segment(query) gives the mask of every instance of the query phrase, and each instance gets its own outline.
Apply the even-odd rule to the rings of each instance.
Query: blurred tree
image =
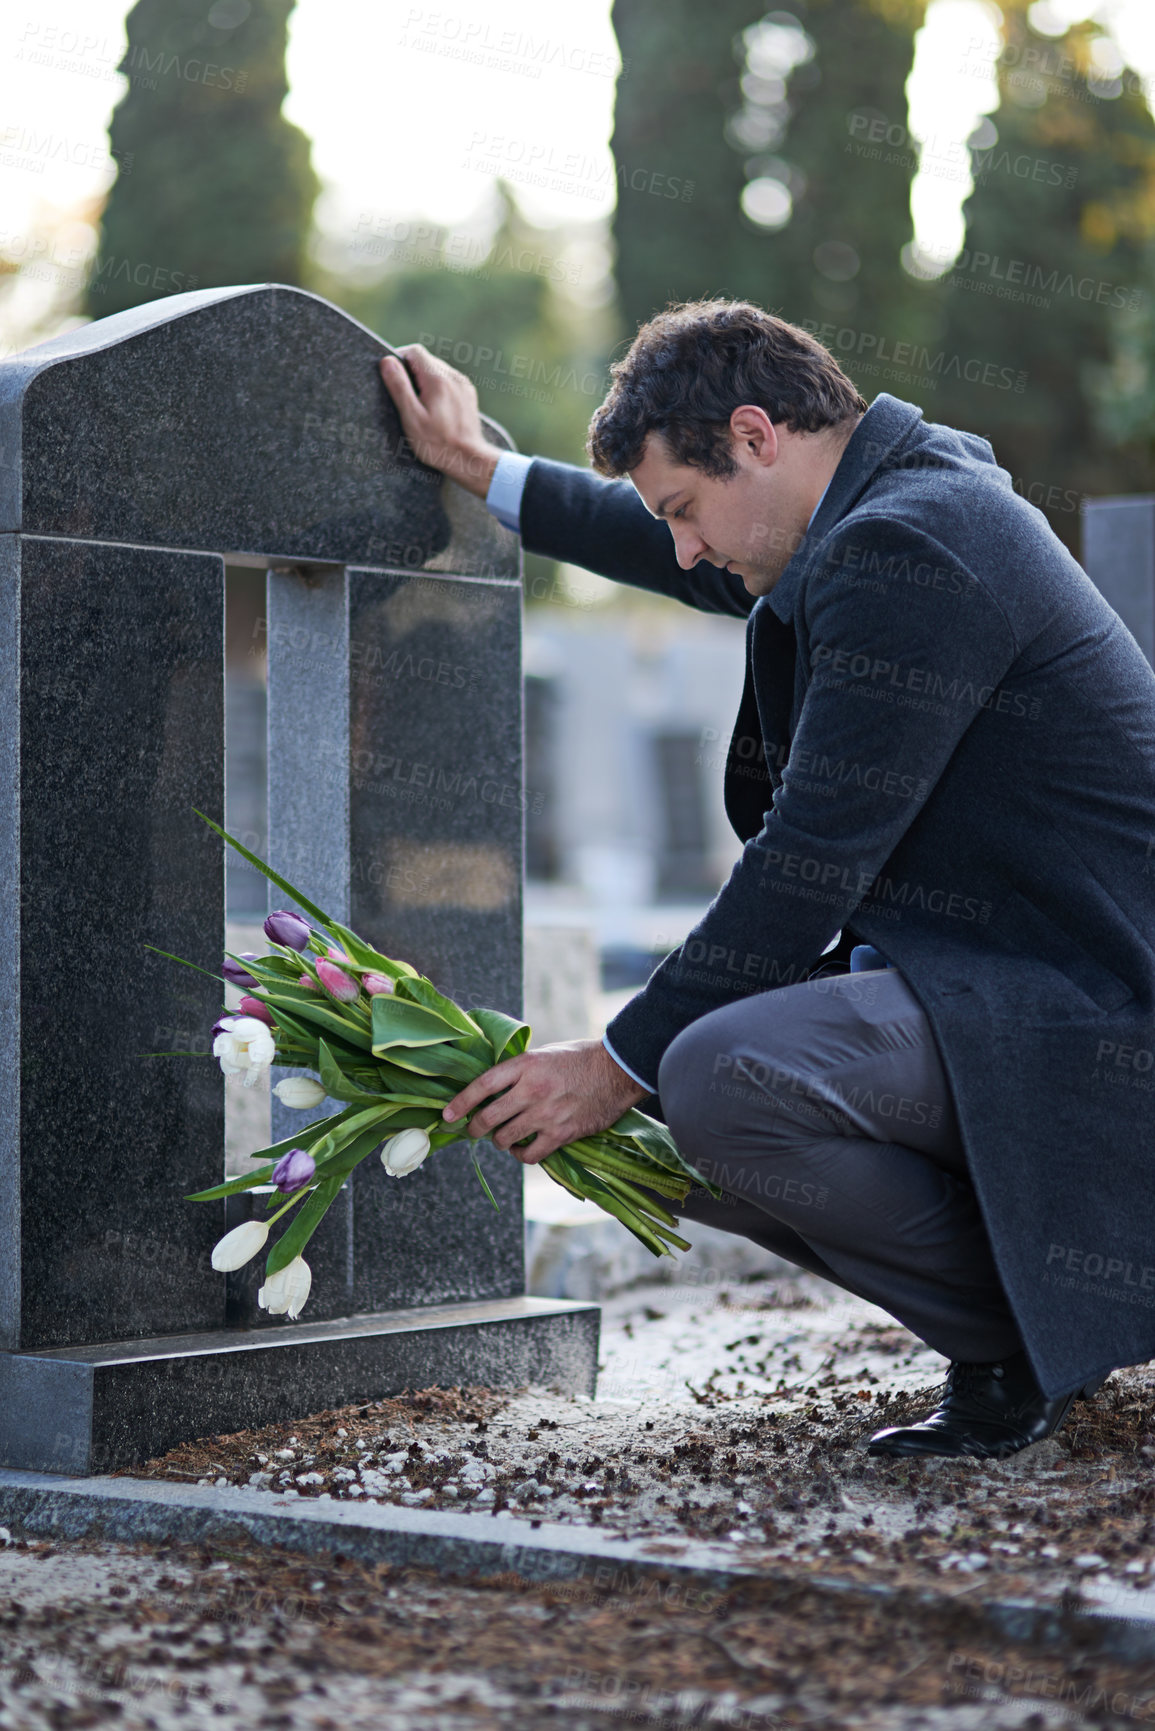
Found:
[[[905,84],[913,61],[913,35],[925,11],[925,0],[800,0],[764,16],[754,0],[719,0],[707,8],[692,0],[672,0],[657,10],[646,0],[615,0],[612,17],[627,71],[619,81],[612,144],[617,167],[618,205],[614,221],[619,291],[630,330],[671,300],[718,294],[748,298],[796,322],[827,322],[914,341],[925,302],[901,267],[900,254],[911,237],[910,186],[917,164],[912,147],[877,148],[878,124],[906,135]]]
[[[1077,552],[1080,494],[1130,491],[1151,483],[1150,458],[1136,441],[1137,422],[1125,409],[1129,382],[1121,363],[1151,316],[1150,240],[1155,228],[1155,125],[1139,79],[1125,67],[1116,47],[1095,22],[1080,22],[1059,39],[1035,32],[1024,12],[1026,0],[1004,0],[999,106],[970,139],[975,189],[967,202],[964,250],[934,290],[943,312],[936,358],[939,386],[924,405],[934,417],[988,435],[1019,490],[1046,511],[1056,532]],[[1118,442],[1113,447],[1101,433],[1109,421]],[[1113,375],[1116,389],[1108,407],[1103,405]]]
[[[532,225],[520,211],[507,184],[498,181],[499,221],[488,247],[435,229],[427,250],[416,253],[405,243],[395,249],[395,265],[368,284],[335,274],[322,285],[324,294],[397,347],[415,341],[474,379],[481,408],[509,432],[519,450],[582,464],[588,423],[609,386],[607,355],[619,332],[615,310],[560,295],[559,285],[573,284],[579,267],[567,253],[564,234]],[[527,601],[583,606],[553,561],[528,554],[524,571]]]
[[[562,255],[557,231],[537,228],[523,216],[505,182],[498,182],[500,217],[490,246],[454,247],[446,230],[434,238],[433,249],[383,274],[375,283],[360,286],[334,279],[324,291],[342,307],[396,346],[417,341],[475,380],[482,409],[509,430],[519,449],[568,461],[581,461],[589,420],[608,389],[606,354],[617,328],[612,315],[560,299],[556,285],[567,280],[573,268]]]
[[[285,56],[290,0],[139,0],[127,17],[128,48],[120,66],[130,85],[111,117],[110,144],[121,166],[104,211],[99,251],[88,284],[86,310],[96,318],[186,289],[272,281],[299,285],[306,277],[306,248],[318,186],[307,137],[280,114],[287,91]]]

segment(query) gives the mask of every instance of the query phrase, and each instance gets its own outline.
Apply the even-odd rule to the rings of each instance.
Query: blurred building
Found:
[[[669,948],[722,884],[739,850],[721,799],[724,762],[744,677],[743,623],[646,602],[625,608],[554,607],[528,614],[525,646],[526,716],[527,870],[531,921],[568,908],[573,918],[587,918],[603,951],[616,947]]]

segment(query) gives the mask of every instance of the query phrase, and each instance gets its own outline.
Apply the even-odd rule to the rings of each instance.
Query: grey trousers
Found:
[[[926,1016],[898,971],[883,969],[821,978],[747,998],[707,1015],[684,1030],[665,1053],[658,1078],[662,1111],[677,1143],[702,1174],[724,1192],[718,1200],[697,1185],[671,1212],[740,1235],[880,1306],[947,1359],[989,1363],[1021,1349],[1022,1342],[997,1273],[967,1167],[949,1086]]]

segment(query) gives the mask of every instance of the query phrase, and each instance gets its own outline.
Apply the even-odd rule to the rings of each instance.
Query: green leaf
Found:
[[[321,1083],[330,1097],[357,1103],[369,1104],[380,1100],[381,1096],[360,1087],[348,1077],[323,1037],[318,1044],[318,1068]]]
[[[513,1056],[520,1055],[527,1048],[531,1035],[530,1026],[500,1012],[485,1009],[474,1012],[474,1018],[490,1043],[494,1055],[493,1062],[497,1063]]]
[[[389,1060],[398,1067],[412,1071],[419,1075],[437,1079],[449,1077],[459,1082],[471,1082],[489,1066],[481,1057],[473,1057],[458,1046],[446,1042],[440,1045],[411,1048],[400,1046],[385,1049],[376,1055],[383,1058],[387,1055]]]
[[[332,1175],[346,1176],[388,1138],[402,1129],[412,1127],[424,1127],[428,1122],[428,1110],[424,1114],[399,1109],[396,1114],[378,1122],[353,1139],[338,1153],[327,1160],[318,1169],[319,1174],[327,1180]],[[413,1125],[400,1120],[413,1119]]]
[[[275,1163],[274,1161],[254,1172],[233,1179],[208,1189],[186,1195],[183,1200],[192,1201],[209,1201],[246,1191],[260,1185],[268,1183]]]
[[[372,998],[373,1048],[375,1055],[385,1055],[381,1049],[394,1046],[417,1047],[443,1043],[456,1032],[441,1013],[395,995],[379,994]]]
[[[268,879],[284,891],[301,908],[312,915],[320,923],[332,930],[334,923],[327,914],[307,898],[286,879],[279,875],[258,856],[228,832],[196,808],[192,808],[195,814],[211,829],[220,836]]]
[[[353,1114],[354,1106],[347,1106],[340,1111],[311,1121],[282,1141],[254,1152],[248,1158],[266,1158],[275,1159],[295,1148],[302,1148],[306,1151],[311,1151],[316,1142],[336,1129]]]
[[[358,966],[382,973],[395,980],[418,977],[417,970],[407,963],[395,960],[385,956],[368,944],[348,928],[335,922],[328,922],[328,931],[336,937],[343,947],[350,960]]]
[[[366,1050],[370,1049],[371,1038],[367,1024],[362,1028],[316,997],[311,998],[304,994],[298,998],[290,998],[279,990],[266,992],[266,1000],[272,1008],[279,1009],[283,1001],[295,1018],[328,1030],[349,1044]]]
[[[426,978],[420,977],[398,981],[395,997],[414,1002],[439,1015],[452,1027],[472,1041],[483,1038],[482,1031],[476,1022],[451,999],[439,992]]]
[[[496,1212],[500,1212],[500,1208],[494,1197],[481,1168],[475,1143],[471,1150],[473,1168],[484,1193]]]
[[[310,1150],[318,1164],[339,1152],[355,1137],[379,1122],[384,1123],[394,1114],[395,1108],[378,1104],[372,1107],[351,1109],[349,1115],[341,1114],[342,1122],[335,1127]]]
[[[342,1176],[334,1176],[316,1185],[298,1209],[286,1230],[270,1250],[266,1262],[266,1274],[272,1275],[288,1265],[301,1253],[320,1224],[328,1208],[339,1192],[344,1181]]]
[[[186,967],[199,972],[223,984],[227,984],[223,976],[205,969],[194,963],[150,944],[144,944],[142,947],[167,959],[173,960]]]

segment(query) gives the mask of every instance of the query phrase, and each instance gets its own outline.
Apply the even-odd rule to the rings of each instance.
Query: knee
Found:
[[[659,1094],[665,1119],[676,1141],[687,1147],[694,1143],[718,1083],[730,1070],[734,1059],[717,1029],[710,1026],[716,1018],[708,1015],[683,1030],[668,1047],[660,1063],[658,1076]]]

